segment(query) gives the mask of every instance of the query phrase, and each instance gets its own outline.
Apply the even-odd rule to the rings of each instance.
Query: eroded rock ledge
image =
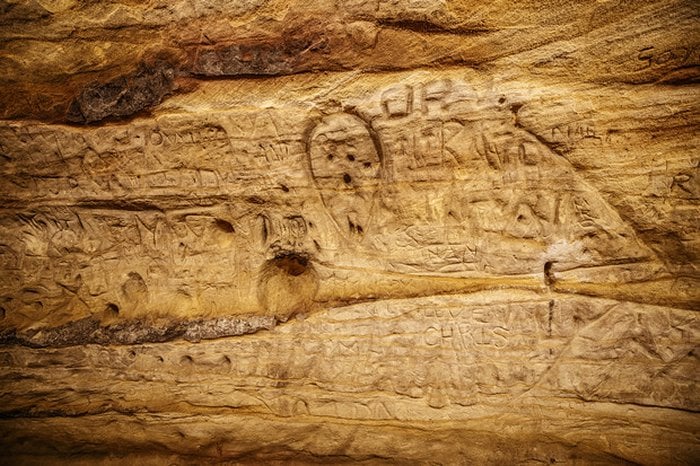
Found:
[[[204,339],[211,339],[248,334],[263,329],[270,329],[276,325],[276,319],[272,316],[242,316],[238,317],[222,317],[206,320],[152,322],[138,319],[107,325],[100,318],[88,317],[59,326],[21,331],[14,329],[7,329],[0,332],[0,345],[18,344],[38,348],[93,344],[109,345],[116,344],[129,345],[145,343],[164,342],[179,338],[192,342],[198,342]]]
[[[699,420],[700,201],[698,124],[699,12],[695,2],[678,0],[492,2],[413,0],[387,1],[79,1],[10,0],[0,3],[0,441],[4,462],[19,464],[365,463],[376,464],[696,464],[700,457]]]
[[[675,85],[697,83],[700,52],[697,42],[697,8],[691,0],[625,2],[524,1],[512,9],[505,4],[477,5],[467,1],[444,2],[435,0],[415,2],[354,1],[348,2],[322,1],[315,2],[277,1],[188,3],[155,1],[150,3],[68,1],[51,3],[8,0],[0,14],[0,38],[5,54],[1,69],[0,116],[83,123],[126,117],[150,110],[169,94],[191,91],[199,79],[278,76],[309,72],[350,70],[385,71],[456,65],[491,71],[513,63],[534,75],[571,78],[594,83],[666,83]],[[658,24],[661,16],[674,28],[672,32]]]

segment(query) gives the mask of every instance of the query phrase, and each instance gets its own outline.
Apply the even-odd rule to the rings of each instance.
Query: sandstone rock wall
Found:
[[[10,464],[82,463],[186,464],[215,462],[421,464],[693,464],[700,458],[698,372],[700,273],[698,94],[700,42],[698,5],[692,1],[473,2],[432,0],[284,2],[280,1],[106,2],[33,0],[0,2],[0,334],[0,443]]]

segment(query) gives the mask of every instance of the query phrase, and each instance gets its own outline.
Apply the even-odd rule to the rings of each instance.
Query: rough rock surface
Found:
[[[8,0],[0,3],[0,437],[4,463],[21,464],[365,463],[370,464],[696,464],[700,461],[698,363],[700,293],[699,148],[700,9],[695,1],[470,1],[415,0],[289,1],[148,1]]]

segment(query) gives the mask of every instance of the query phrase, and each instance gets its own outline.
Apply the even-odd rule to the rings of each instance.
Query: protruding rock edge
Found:
[[[105,326],[98,318],[91,316],[56,327],[30,329],[23,331],[8,329],[0,331],[0,345],[21,345],[35,348],[62,347],[89,344],[112,345],[124,345],[165,342],[181,338],[190,342],[255,333],[260,330],[270,330],[276,326],[277,320],[274,316],[242,315],[185,321],[179,320],[149,321],[145,319],[134,319]]]

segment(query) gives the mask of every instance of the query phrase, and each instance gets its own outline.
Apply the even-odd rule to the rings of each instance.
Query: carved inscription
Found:
[[[4,127],[0,132],[0,144],[7,156],[3,164],[5,174],[0,181],[4,191],[19,199],[72,198],[108,197],[114,194],[142,199],[158,195],[172,195],[193,192],[214,196],[223,193],[241,195],[240,181],[257,177],[270,187],[297,185],[305,183],[304,144],[299,133],[282,132],[273,116],[246,121],[242,117],[234,123],[223,117],[219,123],[164,121],[158,124],[95,129],[81,132],[60,129],[36,130],[26,128]],[[32,154],[15,158],[14,153]]]
[[[264,212],[257,216],[255,228],[258,231],[262,246],[267,250],[275,254],[292,251],[301,252],[311,252],[313,249],[309,247],[309,223],[302,215],[294,214],[282,215],[272,212]]]
[[[380,184],[380,178],[383,168],[378,150],[365,123],[356,116],[348,114],[333,114],[323,119],[312,132],[309,144],[309,155],[312,174],[319,189],[324,203],[341,232],[351,236],[363,236],[369,226],[375,201],[375,194]]]
[[[500,350],[510,347],[515,347],[523,343],[523,339],[532,338],[536,339],[547,338],[547,328],[552,324],[547,322],[548,309],[543,305],[527,305],[495,306],[487,308],[477,308],[468,310],[456,309],[432,309],[423,311],[425,320],[434,321],[428,325],[423,334],[423,343],[429,347],[442,346],[459,351],[473,351],[480,348],[495,350]],[[523,320],[526,311],[529,317]]]
[[[5,186],[7,211],[0,217],[3,274],[1,299],[7,322],[20,322],[24,318],[61,322],[61,315],[88,315],[96,311],[125,316],[146,316],[156,305],[167,313],[195,309],[215,314],[232,308],[278,316],[315,306],[316,295],[330,301],[360,296],[350,275],[341,290],[324,290],[322,276],[337,283],[337,271],[320,268],[335,266],[360,271],[369,266],[380,272],[466,278],[540,273],[552,260],[571,268],[657,260],[601,196],[580,178],[574,167],[514,121],[512,108],[502,94],[477,95],[469,85],[453,78],[418,82],[411,81],[380,89],[371,97],[309,121],[310,113],[277,111],[214,113],[202,119],[179,117],[86,129],[5,126],[0,129],[2,152],[0,186]],[[467,333],[462,326],[443,322],[427,329],[423,343],[435,347],[448,334],[464,349],[488,346],[504,349],[511,327],[474,322]],[[551,139],[569,145],[583,139],[601,141],[597,128],[585,121],[551,127]],[[692,192],[693,173],[678,172],[668,189],[688,195]],[[296,289],[305,290],[303,300],[291,299]]]
[[[700,62],[700,48],[697,46],[682,46],[671,48],[658,48],[654,46],[648,46],[639,50],[636,57],[638,63],[637,70],[642,70],[659,67],[666,67],[697,66]]]

